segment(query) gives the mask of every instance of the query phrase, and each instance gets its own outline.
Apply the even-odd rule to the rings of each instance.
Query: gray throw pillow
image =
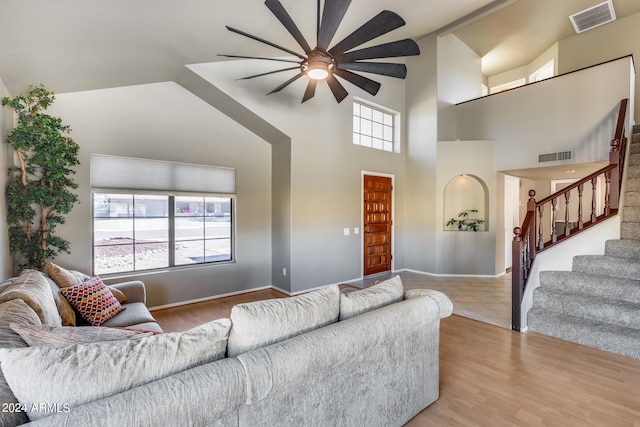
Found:
[[[42,323],[57,326],[62,326],[61,318],[58,311],[51,288],[45,276],[41,272],[34,270],[28,269],[22,271],[19,277],[0,294],[0,302],[4,302],[16,299],[21,299],[35,311]]]
[[[342,294],[340,298],[340,320],[345,320],[354,316],[403,300],[403,287],[401,279],[398,275],[392,278],[374,285],[374,286],[361,290]]]
[[[25,325],[41,325],[40,319],[34,311],[21,299],[16,299],[0,304],[0,347],[4,348],[23,347],[27,346],[24,340],[10,328],[10,323]]]
[[[228,357],[235,357],[242,353],[287,339],[300,334],[337,322],[339,313],[340,291],[336,284],[328,287],[293,297],[238,304],[232,308],[231,317],[232,324],[227,351]]]
[[[72,345],[64,348],[34,347],[15,349],[0,349],[0,365],[7,381],[17,399],[27,409],[27,415],[32,421],[46,416],[57,410],[66,410],[134,388],[187,369],[223,358],[225,354],[228,335],[231,324],[230,319],[220,319],[181,333],[169,333],[132,340],[125,340]]]

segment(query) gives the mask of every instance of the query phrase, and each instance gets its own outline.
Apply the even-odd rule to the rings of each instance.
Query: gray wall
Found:
[[[559,54],[558,73],[565,73],[624,56],[632,54],[636,60],[640,59],[640,12],[627,17],[568,38],[559,42]],[[634,78],[636,90],[635,95],[635,105],[640,105],[640,75],[635,73]],[[640,111],[635,111],[634,116],[636,123],[640,123]]]
[[[600,66],[546,80],[507,92],[474,100],[457,106],[457,139],[496,140],[496,165],[498,170],[520,169],[547,166],[538,164],[538,154],[549,153],[574,149],[574,159],[563,163],[587,163],[608,159],[609,144],[614,134],[617,115],[621,99],[633,97],[631,59],[623,58]]]
[[[98,153],[220,166],[236,168],[236,261],[231,263],[132,275],[125,279],[142,279],[148,287],[148,302],[151,307],[197,299],[271,285],[271,146],[175,83],[170,82],[58,95],[50,113],[61,117],[72,127],[74,140],[80,145],[80,166],[76,168],[80,202],[67,217],[67,224],[59,228],[59,233],[71,242],[71,254],[59,256],[56,260],[63,266],[90,273],[92,265],[92,234],[89,174],[89,153]]]
[[[6,171],[8,166],[12,164],[12,156],[10,147],[6,143],[6,138],[13,127],[14,120],[13,119],[14,115],[12,111],[9,107],[0,107],[0,189],[2,189],[2,197],[0,197],[0,218],[3,218],[0,222],[0,274],[2,279],[13,276],[13,258],[9,253],[8,240],[7,236],[8,230],[6,218],[7,213],[6,204],[6,200],[4,196],[4,190],[7,180],[7,176]],[[0,81],[0,99],[4,97],[11,96],[8,92],[1,79]]]

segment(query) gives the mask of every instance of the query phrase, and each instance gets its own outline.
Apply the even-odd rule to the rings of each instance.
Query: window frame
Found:
[[[393,153],[399,153],[401,136],[400,130],[401,126],[401,114],[398,112],[385,107],[354,96],[351,113],[352,122],[351,133],[352,144],[361,147],[373,149],[384,152]],[[363,134],[360,129],[356,131],[355,126],[356,117],[360,122],[365,119],[383,126],[383,138],[376,138],[382,141],[382,147],[375,147],[372,140],[372,145],[361,144],[361,136],[369,136],[373,140],[373,136]],[[375,112],[383,113],[382,121],[376,121],[372,119],[368,119],[356,114],[354,110],[356,105],[363,107],[369,108]],[[384,115],[390,116],[392,121],[391,126],[391,140],[384,138],[384,127],[387,126],[384,121]],[[384,148],[385,142],[391,142],[391,149]],[[354,141],[357,134],[358,136],[358,142]]]
[[[98,274],[102,277],[121,276],[131,276],[141,274],[146,274],[159,271],[176,270],[198,268],[222,264],[236,263],[236,195],[198,192],[167,192],[93,188],[91,192],[91,213],[92,219],[91,223],[92,253],[92,271],[94,275]],[[167,233],[168,257],[167,266],[136,269],[135,264],[135,251],[133,263],[135,269],[102,273],[96,272],[95,207],[95,194],[112,194],[138,196],[167,196]],[[176,252],[175,243],[181,241],[175,236],[176,227],[175,220],[181,216],[176,216],[176,197],[202,197],[203,201],[209,198],[215,198],[228,199],[230,206],[229,221],[229,259],[210,261],[197,262],[186,264],[175,264],[175,256]],[[206,229],[203,229],[203,239],[196,239],[206,244],[206,240],[216,240],[206,238]],[[130,218],[135,222],[135,212]],[[135,233],[133,237],[135,247]],[[203,218],[208,217],[203,214]]]

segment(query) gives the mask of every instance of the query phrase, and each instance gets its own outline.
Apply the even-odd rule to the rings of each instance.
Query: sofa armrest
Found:
[[[141,281],[129,281],[116,284],[109,284],[122,292],[127,298],[127,303],[131,303],[140,302],[146,304],[146,291],[144,283]]]
[[[440,312],[440,318],[444,318],[450,316],[453,312],[453,305],[450,299],[443,293],[435,290],[429,289],[412,289],[406,291],[404,295],[404,300],[420,297],[428,297],[434,300],[437,304],[439,308]]]

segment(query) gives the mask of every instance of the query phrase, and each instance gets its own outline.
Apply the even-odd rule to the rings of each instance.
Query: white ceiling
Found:
[[[260,56],[281,56],[280,51],[227,31],[224,25],[229,25],[293,49],[297,48],[296,43],[260,0],[0,0],[0,77],[12,95],[23,92],[28,84],[44,84],[48,89],[60,93],[174,80],[184,65],[227,60],[216,55],[221,53]],[[333,42],[339,40],[385,8],[395,11],[407,21],[407,25],[374,41],[378,43],[409,37],[416,39],[457,22],[463,18],[488,8],[499,7],[496,12],[455,31],[456,35],[482,56],[499,51],[501,60],[483,70],[487,75],[525,65],[560,38],[573,35],[568,15],[597,4],[603,0],[405,0],[392,2],[388,0],[353,0]],[[280,0],[308,39],[315,33],[316,17],[316,0]],[[613,0],[619,18],[640,11],[640,0]]]

